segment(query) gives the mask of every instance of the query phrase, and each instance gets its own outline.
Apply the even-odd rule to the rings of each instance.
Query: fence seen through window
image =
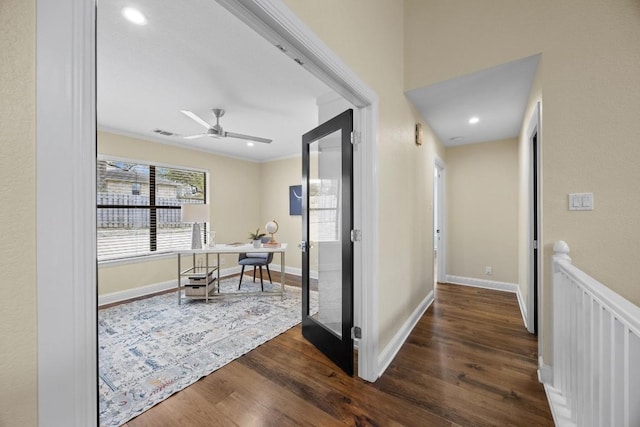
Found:
[[[188,249],[191,245],[191,224],[181,223],[181,205],[191,203],[206,203],[206,172],[152,165],[135,162],[126,162],[117,160],[101,159],[97,163],[97,243],[98,261],[103,260],[136,256],[179,249]],[[206,235],[206,223],[202,229],[203,239]]]

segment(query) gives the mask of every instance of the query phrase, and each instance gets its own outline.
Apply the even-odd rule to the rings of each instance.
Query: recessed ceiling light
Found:
[[[252,142],[247,142],[247,146],[249,147],[253,147],[254,145],[254,143]]]
[[[479,122],[479,118],[475,116],[473,117],[471,117],[468,122],[470,123],[468,124],[475,124]]]
[[[127,7],[122,10],[122,15],[129,21],[137,25],[144,25],[148,22],[146,18],[138,9]]]

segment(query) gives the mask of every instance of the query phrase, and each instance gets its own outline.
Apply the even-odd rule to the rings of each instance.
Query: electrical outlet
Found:
[[[490,266],[486,266],[485,269],[485,275],[492,275],[492,267]]]

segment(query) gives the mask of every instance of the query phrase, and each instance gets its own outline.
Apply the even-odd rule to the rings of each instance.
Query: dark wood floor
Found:
[[[544,391],[536,376],[536,339],[524,329],[514,294],[467,287],[438,284],[435,302],[420,321],[384,375],[373,384],[345,375],[301,337],[300,326],[295,327],[204,378],[127,423],[126,427],[199,426],[233,425],[244,426],[264,425],[273,426],[301,425],[320,426],[347,425],[416,426],[544,426],[553,424]]]

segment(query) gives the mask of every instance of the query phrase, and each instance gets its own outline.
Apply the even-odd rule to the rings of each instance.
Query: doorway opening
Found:
[[[527,321],[527,329],[530,333],[538,335],[542,328],[542,319],[539,315],[542,292],[540,281],[541,252],[539,246],[541,239],[541,214],[540,155],[541,149],[540,114],[541,104],[538,102],[531,117],[527,132],[527,139],[529,154],[529,198],[528,202],[529,230],[527,262],[528,266]],[[542,355],[542,340],[539,340],[539,351]]]
[[[96,355],[96,289],[95,182],[96,166],[94,161],[96,152],[95,97],[95,1],[64,0],[62,4],[38,1],[36,83],[40,88],[36,101],[38,111],[60,111],[55,120],[37,120],[38,182],[38,225],[40,230],[38,248],[38,369],[39,417],[63,424],[63,414],[74,414],[82,425],[94,424],[97,418]],[[284,42],[293,47],[288,52],[306,59],[305,66],[356,106],[361,116],[360,145],[362,161],[359,203],[362,251],[360,269],[362,285],[361,307],[363,326],[359,349],[362,358],[358,362],[359,377],[375,382],[379,373],[377,360],[378,350],[378,281],[377,266],[378,238],[377,137],[378,96],[355,73],[346,67],[339,57],[323,45],[316,43],[315,35],[279,3],[267,11],[256,0],[236,0],[227,2],[246,13],[245,20],[261,27],[266,38],[273,42]],[[51,376],[48,366],[61,366],[68,383],[62,394],[57,376]],[[50,69],[74,70],[69,74],[51,76]],[[52,223],[63,216],[67,221]],[[68,96],[69,87],[77,96]],[[59,78],[71,79],[63,85]],[[60,194],[59,188],[69,189]]]
[[[531,262],[532,262],[533,274],[533,333],[537,335],[538,331],[538,267],[539,269],[538,260],[538,189],[538,135],[537,128],[531,138],[532,154],[532,191],[533,201],[532,205],[533,227],[533,254]]]
[[[436,289],[437,283],[441,283],[445,282],[446,271],[445,268],[445,261],[446,257],[445,248],[446,243],[444,238],[445,234],[445,225],[444,185],[444,164],[440,158],[436,157],[434,164],[433,202],[433,229],[434,243],[433,276],[434,290]]]

